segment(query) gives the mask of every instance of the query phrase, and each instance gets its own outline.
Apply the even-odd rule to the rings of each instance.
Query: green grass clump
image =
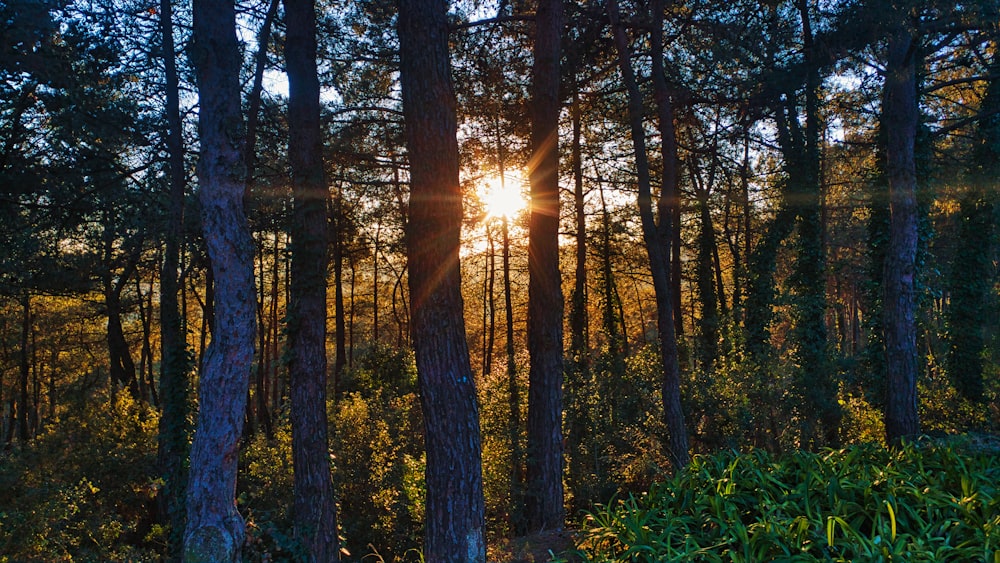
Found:
[[[595,562],[936,562],[971,562],[1000,563],[1000,458],[995,453],[973,452],[956,445],[912,444],[891,451],[877,445],[862,445],[819,453],[800,452],[776,458],[758,450],[742,454],[732,452],[694,459],[689,467],[668,481],[654,486],[648,493],[619,500],[587,514],[574,558]]]

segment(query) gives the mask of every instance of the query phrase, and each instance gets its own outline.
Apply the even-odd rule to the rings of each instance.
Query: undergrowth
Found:
[[[1000,563],[1000,456],[995,452],[978,450],[957,444],[934,444],[927,442],[891,449],[871,444],[817,453],[800,452],[777,458],[759,450],[694,458],[689,467],[668,481],[653,486],[649,492],[620,499],[587,514],[577,549],[564,557],[593,562],[851,562],[969,562]]]

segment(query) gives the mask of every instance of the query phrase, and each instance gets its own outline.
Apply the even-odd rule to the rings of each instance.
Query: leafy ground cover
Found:
[[[890,450],[878,445],[861,445],[818,453],[798,452],[777,458],[759,450],[743,453],[733,452],[695,458],[686,470],[641,495],[616,500],[587,514],[577,548],[562,559],[598,562],[908,562],[971,562],[1000,563],[1000,457],[996,449],[968,440],[961,442],[921,442]]]

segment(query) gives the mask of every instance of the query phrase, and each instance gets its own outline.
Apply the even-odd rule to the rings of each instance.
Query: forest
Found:
[[[993,0],[0,0],[0,562],[659,561],[1000,561],[1000,2]]]

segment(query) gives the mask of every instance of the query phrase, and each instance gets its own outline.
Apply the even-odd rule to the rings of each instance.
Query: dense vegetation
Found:
[[[219,515],[231,543],[225,560],[447,560],[454,550],[500,560],[507,540],[584,521],[578,556],[593,560],[998,560],[997,454],[944,440],[943,436],[1000,432],[1000,3],[923,0],[609,0],[591,1],[259,0],[10,0],[0,3],[0,561],[178,561]],[[225,473],[224,486],[204,486],[204,478]],[[441,540],[459,530],[469,546]]]
[[[1000,459],[996,443],[981,445],[953,441],[941,444],[922,442],[891,451],[871,444],[813,453],[801,452],[776,457],[758,450],[744,454],[732,452],[697,458],[685,471],[639,495],[632,495],[591,511],[585,520],[577,556],[586,561],[785,562],[996,561],[1000,554]]]

